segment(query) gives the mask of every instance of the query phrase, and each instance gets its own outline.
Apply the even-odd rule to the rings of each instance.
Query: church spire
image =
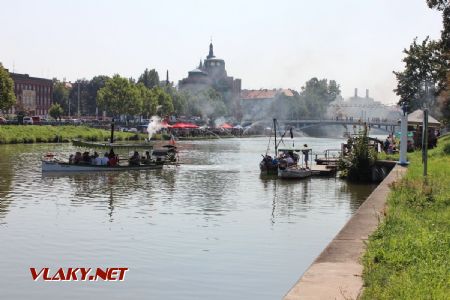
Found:
[[[213,58],[214,56],[213,49],[213,45],[211,40],[209,47],[209,53],[207,57],[207,59]]]

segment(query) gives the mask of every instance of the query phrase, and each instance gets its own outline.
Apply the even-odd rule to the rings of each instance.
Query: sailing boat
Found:
[[[278,170],[277,149],[277,121],[274,117],[273,121],[274,131],[274,140],[275,152],[274,157],[273,157],[268,154],[270,145],[270,143],[271,135],[269,139],[269,143],[265,155],[261,155],[263,156],[263,158],[259,165],[260,166],[261,174],[270,175],[276,175],[278,174]]]

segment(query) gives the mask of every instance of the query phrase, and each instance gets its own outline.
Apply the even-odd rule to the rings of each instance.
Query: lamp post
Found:
[[[406,102],[402,102],[402,109],[401,126],[401,130],[400,151],[400,158],[398,164],[403,165],[407,165],[408,163],[406,156],[407,150],[407,131],[408,115],[407,110],[408,106]]]
[[[80,117],[80,81],[79,79],[77,85],[78,91],[77,95],[78,97],[78,103],[77,112],[78,120]]]

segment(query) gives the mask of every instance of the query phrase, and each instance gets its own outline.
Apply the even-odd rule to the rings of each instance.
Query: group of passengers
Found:
[[[69,158],[69,164],[85,164],[103,166],[115,166],[118,164],[119,160],[118,156],[114,152],[112,148],[109,153],[107,152],[106,151],[102,157],[95,151],[93,155],[92,155],[87,151],[82,154],[81,152],[76,152],[75,155],[71,154]]]
[[[134,165],[136,166],[142,164],[148,164],[151,162],[152,162],[151,156],[149,151],[147,151],[145,152],[145,156],[140,156],[138,151],[134,151],[133,155],[129,158],[129,165]]]
[[[299,162],[300,158],[298,154],[291,150],[287,150],[289,151],[284,151],[279,153],[278,156],[273,158],[269,155],[264,156],[263,160],[267,166],[268,165],[276,166],[278,165],[283,169],[287,167],[294,166],[296,166]],[[308,169],[309,154],[309,150],[307,144],[304,144],[304,149],[302,150],[303,158],[305,163],[305,167]]]

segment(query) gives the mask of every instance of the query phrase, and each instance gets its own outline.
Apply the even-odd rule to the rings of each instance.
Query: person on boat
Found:
[[[69,159],[69,164],[73,164],[74,162],[74,155],[72,154],[70,154]]]
[[[82,157],[81,152],[76,152],[75,155],[73,162],[74,160],[74,164],[78,164],[82,161]]]
[[[144,164],[149,164],[151,161],[151,156],[149,151],[146,151],[145,154],[146,155],[142,157],[141,163]]]
[[[116,153],[115,155],[113,148],[111,148],[109,153],[108,158],[111,159],[115,157],[116,157]]]
[[[141,161],[139,153],[136,150],[133,155],[129,160],[129,164],[132,165],[139,165],[140,163],[140,159]]]
[[[117,156],[113,156],[112,158],[109,158],[108,162],[108,166],[114,167],[115,166],[119,163],[118,162]]]
[[[308,145],[306,144],[304,144],[304,148],[306,149],[302,150],[302,151],[304,158],[305,165],[306,169],[310,168],[308,167],[309,155],[309,149],[307,149]]]
[[[86,152],[83,153],[82,160],[83,163],[87,163],[87,164],[91,163],[91,158],[89,154],[90,153],[86,151]]]
[[[287,155],[286,160],[288,166],[291,166],[295,164],[294,160],[291,155]]]
[[[94,157],[92,161],[92,165],[101,165],[101,158],[100,158],[98,153],[96,152],[94,152],[94,156],[92,157]]]
[[[100,159],[101,165],[107,166],[109,161],[108,155],[109,156],[108,152],[105,152],[103,157]]]

